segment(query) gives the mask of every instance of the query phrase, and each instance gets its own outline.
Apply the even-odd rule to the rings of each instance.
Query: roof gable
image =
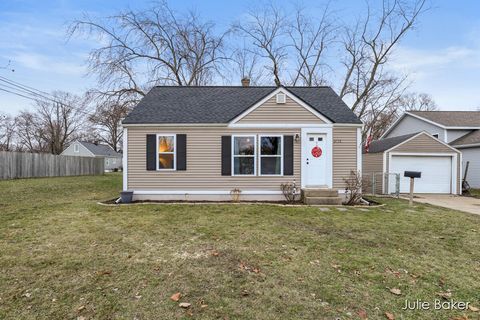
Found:
[[[331,123],[330,120],[311,107],[284,88],[281,87],[272,92],[259,102],[248,109],[230,122],[231,126],[236,123],[243,124],[278,123]],[[286,98],[285,103],[278,104],[276,101],[277,94],[285,94]]]
[[[137,105],[127,116],[123,122],[125,124],[227,124],[270,94],[279,88],[275,87],[243,87],[221,86],[182,87],[176,86],[165,86],[161,87],[154,87]],[[332,122],[339,123],[361,124],[361,122],[335,92],[330,87],[282,87],[303,102]]]
[[[412,147],[406,144],[411,143],[418,146],[415,149],[419,152],[436,152],[440,150],[448,152],[454,151],[457,152],[459,151],[430,135],[429,133],[422,131],[423,132],[418,132],[395,137],[377,140],[372,142],[369,149],[369,153],[380,153],[394,151],[403,151]]]

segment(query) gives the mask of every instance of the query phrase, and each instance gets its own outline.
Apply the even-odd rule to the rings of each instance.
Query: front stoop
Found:
[[[322,188],[306,188],[302,190],[304,203],[308,205],[342,205],[342,198],[338,195],[338,191],[334,189]]]

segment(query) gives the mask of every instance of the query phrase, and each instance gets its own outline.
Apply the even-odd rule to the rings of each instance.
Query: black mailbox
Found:
[[[421,172],[411,171],[405,171],[404,173],[404,177],[413,178],[421,178]]]

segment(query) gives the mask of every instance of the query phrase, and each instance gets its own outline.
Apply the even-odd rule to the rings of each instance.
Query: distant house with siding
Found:
[[[109,170],[108,171],[122,168],[122,154],[117,152],[107,145],[97,143],[93,143],[84,141],[73,141],[62,153],[62,155],[74,156],[89,157],[100,157],[104,158],[105,164],[105,170]]]

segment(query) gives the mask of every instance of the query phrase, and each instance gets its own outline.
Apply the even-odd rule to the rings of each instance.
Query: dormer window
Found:
[[[285,104],[286,102],[286,95],[283,93],[278,93],[276,96],[276,103],[279,104]]]

